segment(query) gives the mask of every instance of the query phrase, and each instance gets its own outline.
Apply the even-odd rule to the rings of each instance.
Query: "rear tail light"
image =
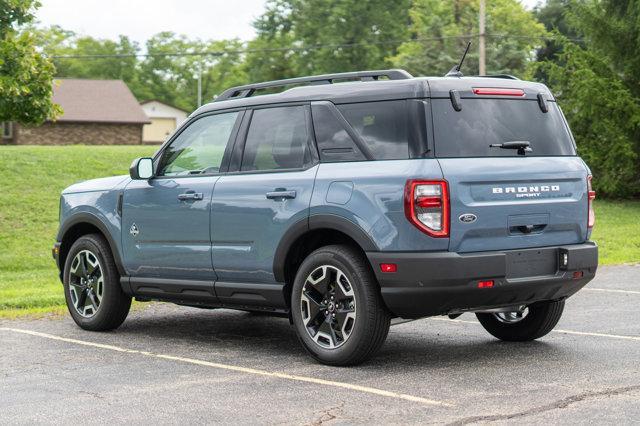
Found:
[[[587,179],[588,201],[588,228],[593,228],[595,221],[595,212],[593,206],[593,201],[596,196],[596,192],[592,188],[592,176],[588,175]]]
[[[443,180],[432,181],[414,180],[408,180],[405,187],[405,197],[404,201],[406,217],[412,224],[425,233],[433,237],[448,237],[450,224],[449,211],[449,198],[447,182]]]

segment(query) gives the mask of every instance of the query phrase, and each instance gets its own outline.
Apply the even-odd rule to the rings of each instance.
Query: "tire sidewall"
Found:
[[[80,238],[73,244],[66,257],[63,276],[63,283],[66,303],[69,311],[72,317],[77,324],[84,328],[90,328],[95,324],[103,322],[108,314],[108,305],[112,297],[111,293],[119,290],[119,279],[113,272],[112,268],[110,267],[113,262],[109,253],[104,253],[103,250],[91,236],[86,236]],[[104,280],[103,289],[103,294],[98,312],[94,315],[88,318],[84,317],[77,312],[72,302],[70,290],[70,271],[71,265],[76,255],[83,250],[88,250],[94,254],[99,260]]]
[[[299,339],[307,351],[315,358],[327,363],[342,363],[366,338],[366,322],[371,316],[371,308],[368,303],[367,293],[373,290],[366,281],[367,277],[361,277],[353,267],[350,260],[338,252],[320,249],[308,256],[297,271],[292,291],[292,303],[291,308],[293,323]],[[336,349],[325,349],[317,344],[308,333],[303,323],[300,304],[302,289],[310,273],[321,265],[331,265],[342,271],[346,276],[354,290],[356,305],[356,319],[353,330],[345,343]]]

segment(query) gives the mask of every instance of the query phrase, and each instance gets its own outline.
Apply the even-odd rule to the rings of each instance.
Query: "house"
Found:
[[[188,113],[181,109],[157,100],[150,100],[141,103],[142,108],[152,123],[144,125],[142,139],[144,143],[155,144],[164,142],[169,135],[173,133],[180,124],[187,119]]]
[[[53,121],[47,121],[39,126],[23,126],[16,123],[2,123],[0,144],[32,144],[36,145],[95,144],[109,145],[122,144],[142,144],[142,126],[150,122],[138,102],[125,83],[120,80],[58,79],[54,80],[53,102],[61,106],[65,113]]]

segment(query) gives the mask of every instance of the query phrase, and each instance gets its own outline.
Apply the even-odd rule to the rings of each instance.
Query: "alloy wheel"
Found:
[[[308,276],[302,289],[300,307],[305,328],[310,337],[320,346],[326,349],[334,349],[343,345],[351,335],[356,321],[356,299],[353,287],[344,273],[333,265],[323,265],[313,270]]]
[[[524,306],[520,306],[519,311],[506,312],[494,313],[495,318],[500,322],[507,324],[514,324],[519,322],[523,320],[527,315],[529,311],[528,307]]]
[[[78,314],[85,318],[89,318],[95,315],[98,311],[103,296],[104,286],[104,280],[102,266],[97,256],[92,252],[88,250],[82,250],[76,254],[71,264],[69,279],[69,290],[73,307]]]

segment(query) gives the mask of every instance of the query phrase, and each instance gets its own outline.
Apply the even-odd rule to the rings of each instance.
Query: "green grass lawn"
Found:
[[[93,178],[128,173],[128,168],[134,158],[152,154],[157,147],[146,146],[6,146],[0,149],[0,317],[9,317],[26,313],[61,311],[64,305],[64,297],[51,254],[51,249],[57,231],[60,190],[76,182]]]
[[[27,147],[0,147],[0,317],[11,317],[26,314],[60,312],[64,310],[64,297],[50,250],[54,241],[58,225],[58,203],[61,190],[71,184],[86,179],[128,173],[128,167],[134,158],[152,154],[156,148],[148,146],[51,146],[45,147],[31,146]],[[640,262],[640,227],[637,221],[640,216],[640,201],[619,202],[596,200],[596,226],[593,237],[600,245],[601,264],[610,264]]]

